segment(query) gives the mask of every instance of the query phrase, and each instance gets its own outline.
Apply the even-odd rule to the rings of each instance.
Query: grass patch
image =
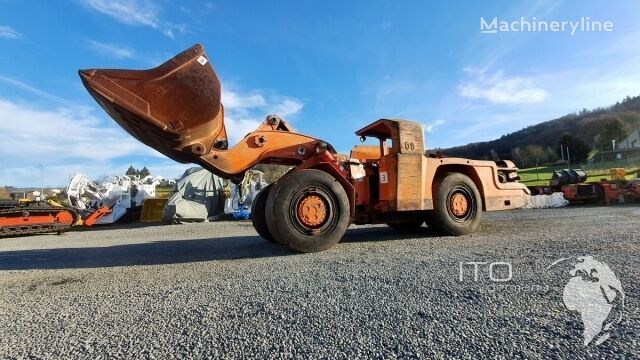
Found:
[[[528,186],[548,185],[554,171],[566,168],[566,166],[560,165],[554,165],[550,166],[537,167],[537,176],[536,173],[536,168],[518,169],[518,173],[521,179],[520,182]],[[609,168],[605,174],[601,170],[594,170],[590,171],[586,169],[587,175],[587,182],[599,181],[604,178],[610,179]],[[626,169],[627,171],[626,178],[629,180],[635,178],[638,169]]]

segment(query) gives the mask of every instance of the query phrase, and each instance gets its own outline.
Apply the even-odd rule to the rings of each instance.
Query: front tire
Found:
[[[482,199],[478,190],[474,182],[466,175],[459,173],[449,173],[440,184],[437,190],[436,207],[431,215],[427,220],[428,226],[432,227],[437,231],[445,234],[457,236],[462,235],[466,235],[475,232],[478,228],[480,223],[482,212]]]
[[[265,216],[268,197],[271,190],[274,184],[269,184],[259,192],[253,200],[251,210],[251,217],[254,228],[261,237],[270,242],[274,243],[276,242],[273,236],[270,232],[267,225],[267,221]]]
[[[305,253],[324,251],[336,245],[342,238],[349,224],[350,207],[347,195],[343,187],[334,177],[323,171],[312,169],[298,171],[287,176],[276,184],[269,195],[267,202],[266,220],[270,232],[278,243],[286,244],[295,251]]]

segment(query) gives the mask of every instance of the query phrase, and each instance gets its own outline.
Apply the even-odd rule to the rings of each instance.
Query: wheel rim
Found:
[[[455,222],[464,222],[474,218],[476,210],[475,199],[472,192],[469,188],[462,186],[455,186],[449,193],[447,199],[447,209],[450,216]]]
[[[452,213],[457,217],[463,217],[467,213],[469,205],[466,197],[462,193],[458,192],[452,195],[450,200],[451,204]]]
[[[334,199],[327,190],[315,187],[309,187],[300,190],[294,196],[290,206],[290,214],[294,227],[300,232],[309,235],[319,235],[334,227],[337,219],[336,212],[336,204]]]
[[[299,201],[297,211],[297,215],[303,225],[310,228],[315,228],[324,223],[327,217],[327,207],[325,201],[320,197],[314,194],[308,194]]]

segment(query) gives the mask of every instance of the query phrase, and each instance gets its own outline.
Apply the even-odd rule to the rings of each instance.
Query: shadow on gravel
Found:
[[[118,245],[103,247],[74,248],[41,249],[0,252],[0,270],[64,269],[148,265],[170,264],[251,258],[259,258],[289,255],[294,254],[286,248],[269,243],[257,236],[238,236],[206,239],[188,240],[170,240],[145,243]]]
[[[409,232],[407,233],[395,231],[388,227],[382,227],[350,228],[340,242],[342,243],[375,242],[382,241],[387,241],[411,239],[422,238],[433,238],[443,236],[438,234],[434,231],[426,227],[423,227],[419,230],[415,232]]]
[[[84,227],[77,226],[72,228],[69,232],[96,232],[118,230],[123,230],[145,228],[150,227],[167,226],[167,223],[157,222],[148,223],[136,222],[130,222],[128,223],[117,223],[106,225],[96,225],[88,228]]]
[[[206,239],[188,240],[170,240],[145,243],[118,245],[103,247],[73,248],[41,249],[0,252],[0,270],[66,269],[169,264],[241,259],[248,258],[252,259],[279,256],[296,255],[286,247],[270,243],[257,236],[237,236]],[[418,234],[403,234],[384,227],[349,229],[341,242],[370,242],[429,237],[430,232],[426,228]]]

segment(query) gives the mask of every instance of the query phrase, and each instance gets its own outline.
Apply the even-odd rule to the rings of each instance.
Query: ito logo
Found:
[[[566,308],[571,311],[575,311],[579,313],[584,328],[583,333],[584,346],[592,344],[599,345],[608,339],[615,325],[621,321],[624,308],[624,301],[625,295],[619,280],[607,264],[600,262],[589,256],[582,256],[575,258],[563,258],[556,261],[547,268],[547,270],[566,260],[573,260],[574,264],[573,268],[568,272],[570,276],[563,290],[563,300]]]

